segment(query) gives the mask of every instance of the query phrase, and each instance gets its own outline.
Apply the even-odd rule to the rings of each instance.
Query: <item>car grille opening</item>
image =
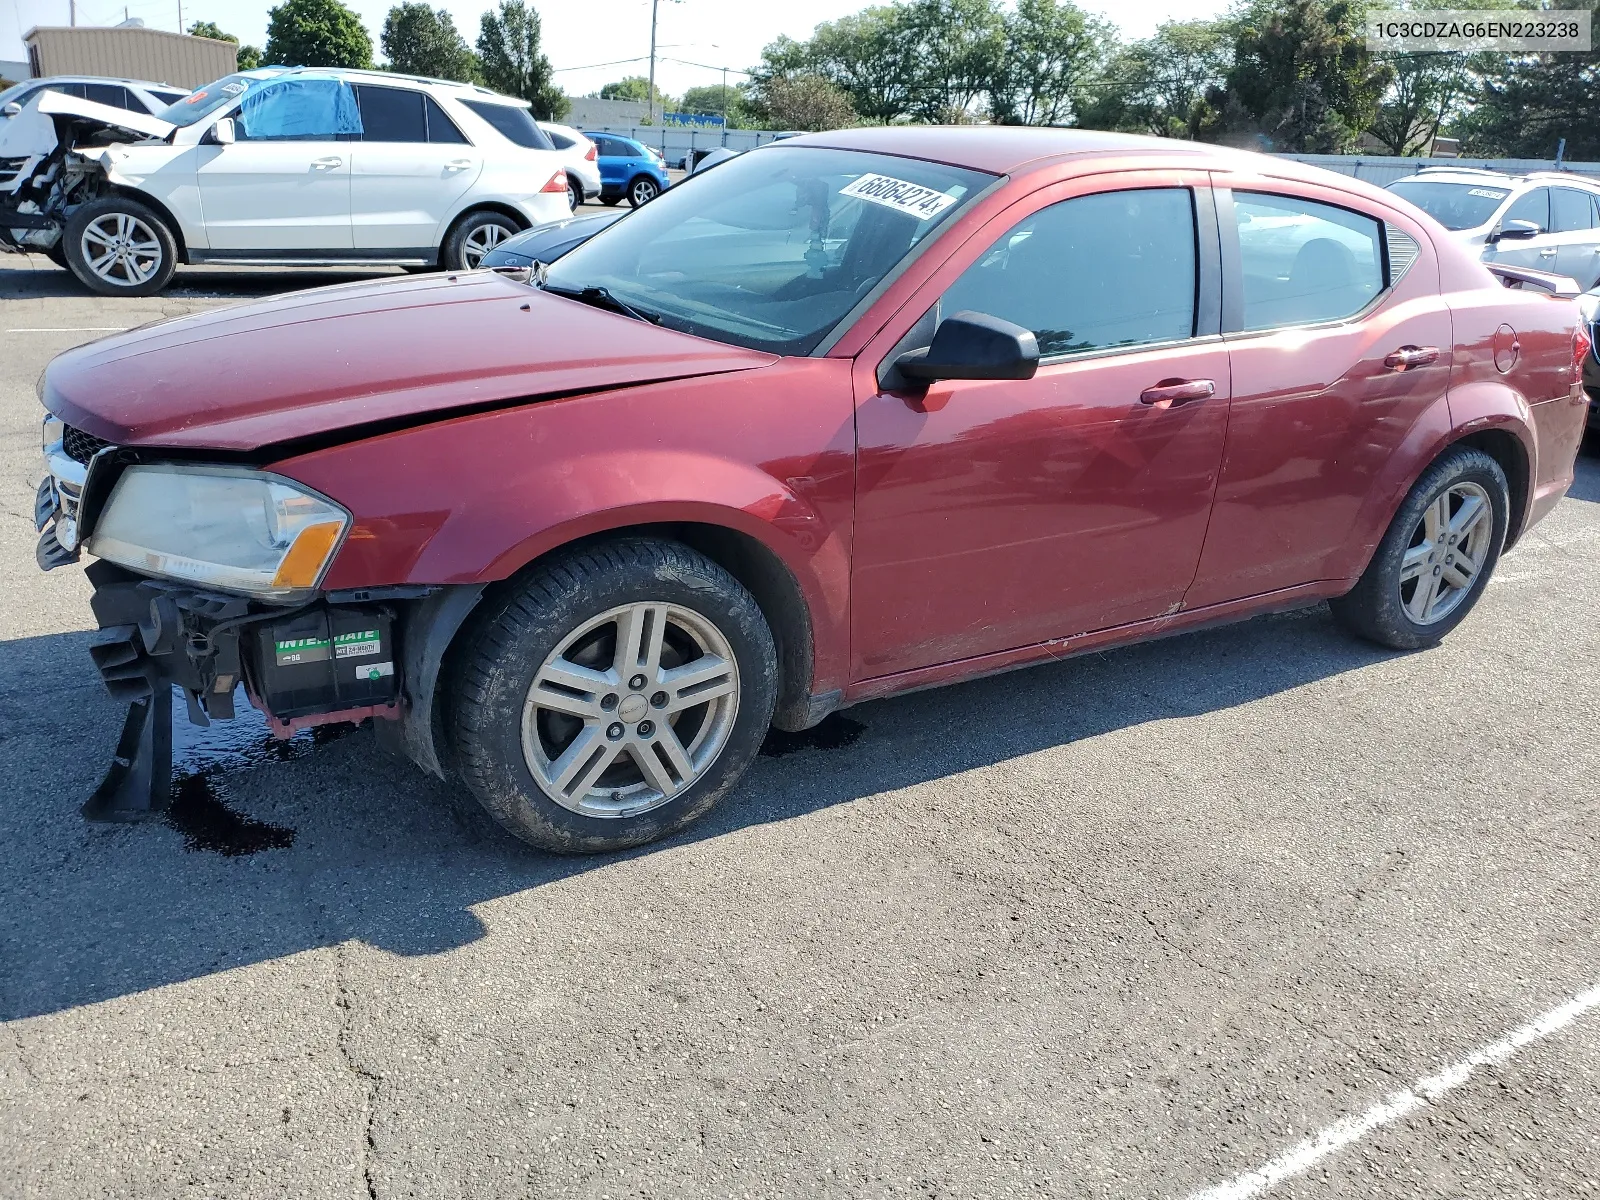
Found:
[[[82,464],[87,465],[94,455],[112,443],[67,425],[63,433],[63,449],[67,456]]]

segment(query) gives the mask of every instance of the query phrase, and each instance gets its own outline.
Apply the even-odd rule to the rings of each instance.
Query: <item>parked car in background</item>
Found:
[[[600,198],[604,204],[613,205],[624,199],[637,208],[655,198],[670,186],[668,172],[660,158],[641,142],[615,134],[590,132],[585,134],[596,145],[601,178]]]
[[[538,263],[552,263],[625,215],[622,211],[591,211],[534,227],[504,241],[485,254],[479,265],[485,268],[530,267]]]
[[[689,174],[694,174],[726,161],[742,152],[725,147],[715,147],[707,149],[697,150],[690,156],[692,161],[688,168]]]
[[[1437,644],[1470,614],[1500,560],[1568,491],[1587,410],[1577,369],[1590,350],[1562,280],[1526,271],[1514,290],[1406,202],[1359,181],[1293,162],[1192,143],[1066,129],[887,126],[809,135],[742,154],[634,212],[528,280],[491,270],[316,290],[159,323],[64,352],[41,379],[48,475],[36,495],[37,559],[48,570],[92,554],[93,656],[113,694],[130,700],[126,748],[181,686],[196,722],[230,716],[238,679],[278,730],[370,718],[425,771],[457,782],[517,837],[555,851],[619,850],[668,835],[711,810],[752,762],[770,726],[797,731],[861,701],[1324,601],[1360,637],[1405,650]],[[1297,249],[1243,235],[1255,223],[1297,230]],[[1524,588],[1499,603],[1549,604]]]
[[[1583,380],[1589,403],[1587,427],[1590,432],[1600,436],[1600,343],[1595,342],[1600,336],[1600,285],[1579,297],[1579,311],[1590,338],[1591,348],[1583,363]]]
[[[1386,188],[1422,209],[1455,235],[1460,242],[1479,251],[1484,261],[1541,270],[1571,277],[1585,290],[1600,284],[1600,184],[1576,173],[1549,171],[1520,175],[1463,167],[1429,167]]]
[[[0,248],[59,252],[72,272],[92,290],[109,295],[147,295],[163,288],[178,263],[381,264],[474,268],[487,249],[524,228],[569,214],[566,171],[560,155],[531,117],[527,103],[472,86],[378,72],[271,68],[237,73],[198,90],[156,115],[129,111],[48,90],[38,93],[0,131],[0,225]],[[57,127],[68,130],[68,146],[57,145]]]
[[[539,128],[543,130],[563,157],[569,177],[569,204],[575,210],[588,198],[597,197],[602,189],[597,147],[586,135],[569,127],[549,122],[538,122]]]
[[[23,107],[37,94],[49,90],[138,113],[156,114],[190,94],[187,88],[139,80],[85,76],[55,76],[25,81],[0,92],[0,121],[19,115]]]

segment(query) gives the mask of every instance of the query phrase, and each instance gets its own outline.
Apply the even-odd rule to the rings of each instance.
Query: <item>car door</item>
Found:
[[[354,87],[363,128],[358,141],[351,145],[351,211],[355,249],[430,256],[436,248],[445,223],[464,194],[475,184],[484,166],[483,152],[471,145],[434,99],[416,90],[362,84]]]
[[[1352,554],[1351,534],[1380,474],[1417,423],[1443,397],[1449,379],[1453,338],[1450,312],[1439,293],[1437,268],[1424,231],[1397,214],[1363,212],[1343,193],[1256,177],[1217,175],[1217,208],[1222,231],[1224,290],[1223,328],[1230,355],[1233,391],[1226,448],[1205,548],[1184,608],[1196,608],[1347,576]]]
[[[1044,189],[998,216],[935,274],[863,356],[857,369],[859,462],[851,605],[853,670],[857,679],[878,677],[1154,617],[1175,609],[1195,575],[1222,451],[1230,386],[1227,352],[1218,335],[1219,283],[1216,225],[1203,177],[1168,172],[1135,174],[1121,187],[1081,180]],[[1033,330],[1043,357],[1031,380],[943,381],[918,391],[889,369],[899,354],[928,344],[939,318],[963,310],[987,313]]]
[[[211,250],[314,256],[316,252],[349,252],[353,246],[350,204],[351,137],[361,131],[358,111],[350,85],[336,79],[292,77],[272,82],[248,94],[233,115],[236,141],[229,145],[201,145],[196,176]]]
[[[1552,234],[1557,250],[1554,270],[1576,280],[1585,291],[1600,281],[1600,223],[1596,216],[1596,199],[1591,193],[1575,188],[1556,187],[1551,189]]]
[[[1485,249],[1484,261],[1549,271],[1556,270],[1557,242],[1551,233],[1550,204],[1550,188],[1540,187],[1527,192],[1513,201],[1501,218],[1498,238]],[[1535,224],[1540,232],[1531,237],[1504,237],[1504,232],[1514,220]]]

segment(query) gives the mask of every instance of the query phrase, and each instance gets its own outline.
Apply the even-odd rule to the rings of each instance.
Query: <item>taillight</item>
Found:
[[[1585,357],[1593,350],[1593,342],[1588,327],[1584,324],[1580,323],[1574,331],[1573,344],[1573,363],[1576,376],[1581,379]]]
[[[586,161],[593,162],[597,160],[597,147],[591,142],[584,157]]]
[[[567,191],[567,184],[565,172],[558,170],[541,189],[541,193],[559,193],[564,195]]]

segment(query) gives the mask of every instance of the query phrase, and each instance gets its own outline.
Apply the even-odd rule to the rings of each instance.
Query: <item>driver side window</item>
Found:
[[[246,96],[235,117],[235,136],[238,141],[329,141],[360,134],[363,128],[353,90],[342,81],[323,79],[292,79],[270,85]]]
[[[1549,209],[1549,189],[1537,188],[1514,201],[1505,214],[1504,221],[1523,220],[1531,222],[1537,225],[1541,233],[1548,232],[1550,228]]]
[[[940,303],[941,318],[969,309],[1007,320],[1035,332],[1041,357],[1182,340],[1193,336],[1197,293],[1196,224],[1192,194],[1186,187],[1118,191],[1078,197],[1047,207],[1019,222],[947,290]]]

